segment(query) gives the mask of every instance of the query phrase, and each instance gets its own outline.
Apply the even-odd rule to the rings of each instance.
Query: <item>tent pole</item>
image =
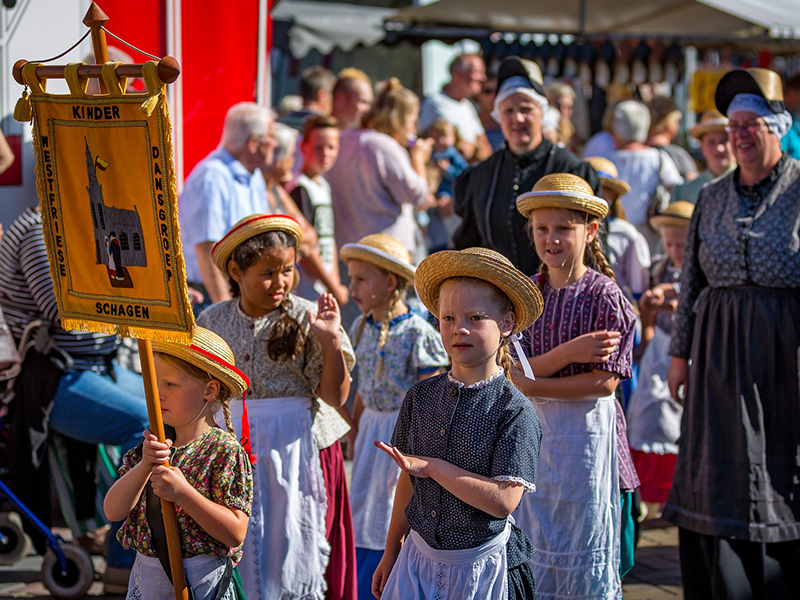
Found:
[[[585,34],[585,24],[586,0],[579,0],[579,12],[578,37],[583,38]]]

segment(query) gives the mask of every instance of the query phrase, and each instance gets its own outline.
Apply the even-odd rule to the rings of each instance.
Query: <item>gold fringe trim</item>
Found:
[[[89,331],[106,334],[117,334],[124,338],[129,337],[137,339],[148,339],[153,341],[179,343],[186,345],[191,343],[194,331],[194,326],[190,332],[151,329],[149,328],[106,323],[75,318],[61,318],[61,327],[68,331]]]

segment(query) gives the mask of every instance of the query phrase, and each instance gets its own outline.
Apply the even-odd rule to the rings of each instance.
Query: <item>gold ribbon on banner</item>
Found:
[[[36,64],[26,64],[21,72],[30,94],[37,181],[44,233],[62,326],[66,329],[113,333],[143,339],[189,343],[195,326],[188,294],[177,214],[177,192],[173,159],[171,126],[163,81],[159,80],[155,60],[142,67],[147,93],[127,93],[126,79],[116,76],[117,63],[109,62],[102,66],[102,79],[109,93],[100,95],[87,95],[87,80],[77,73],[82,64],[74,63],[64,68],[70,95],[47,94],[43,81],[36,78]]]

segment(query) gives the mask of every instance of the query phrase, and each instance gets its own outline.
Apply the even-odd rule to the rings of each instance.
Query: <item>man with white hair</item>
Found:
[[[226,114],[220,146],[195,166],[186,181],[179,205],[179,215],[187,278],[190,286],[202,292],[206,298],[196,309],[197,313],[208,304],[230,299],[227,279],[214,265],[211,259],[211,247],[240,219],[256,213],[270,213],[266,185],[259,167],[271,164],[276,143],[274,133],[274,119],[270,110],[251,102],[242,102],[231,107]]]
[[[498,90],[495,98],[492,116],[500,124],[507,145],[497,151],[486,161],[463,173],[455,182],[455,211],[463,220],[453,237],[454,249],[463,249],[476,246],[490,248],[504,255],[519,269],[529,276],[536,274],[540,264],[526,231],[527,220],[516,209],[516,196],[531,190],[541,177],[549,173],[571,173],[583,177],[597,192],[600,187],[599,177],[592,167],[578,159],[566,149],[558,146],[545,139],[542,134],[542,118],[549,105],[543,89],[541,72],[535,62],[509,56],[502,64],[498,73]]]
[[[422,103],[418,122],[418,130],[424,134],[437,119],[443,119],[452,125],[457,132],[458,141],[455,147],[469,163],[484,161],[493,153],[487,138],[476,109],[470,100],[482,92],[482,83],[486,80],[486,72],[483,60],[478,54],[464,54],[456,57],[450,65],[450,82],[445,85],[441,92],[435,93]]]

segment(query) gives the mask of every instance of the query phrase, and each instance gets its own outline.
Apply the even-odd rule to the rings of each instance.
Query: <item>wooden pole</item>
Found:
[[[166,440],[160,405],[151,340],[138,339],[138,345],[143,377],[150,431],[162,442]],[[180,534],[174,504],[161,498],[162,515],[167,539],[174,591],[176,600],[188,600],[188,591],[186,585],[180,541]]]
[[[174,504],[161,498],[162,515],[166,534],[173,585],[176,600],[188,600],[189,596],[184,573],[180,536]],[[162,444],[166,441],[159,399],[151,340],[138,340],[146,402],[150,429]],[[109,19],[97,4],[93,1],[82,22],[90,28],[96,62],[101,65],[108,61],[108,55],[105,32],[101,29]],[[101,93],[107,92],[102,80],[99,80]]]

